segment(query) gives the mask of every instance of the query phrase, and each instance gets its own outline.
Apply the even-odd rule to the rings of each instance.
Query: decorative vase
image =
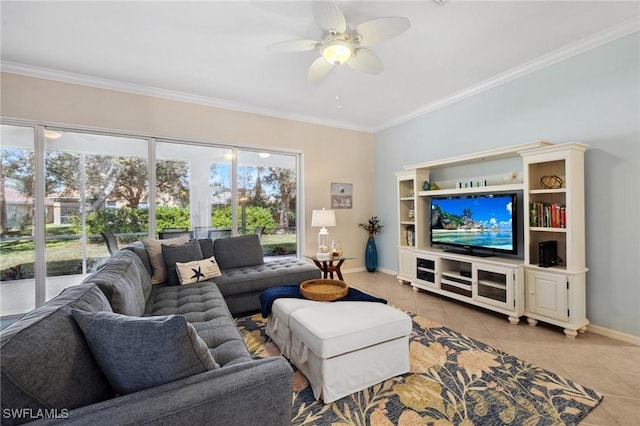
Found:
[[[369,235],[365,250],[365,264],[367,271],[371,272],[375,272],[378,266],[378,262],[377,251],[375,241],[373,235]]]

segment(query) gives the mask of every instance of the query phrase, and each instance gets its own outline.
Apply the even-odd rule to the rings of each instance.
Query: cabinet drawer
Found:
[[[432,272],[422,270],[418,269],[417,272],[417,278],[421,280],[426,281],[433,283],[435,282],[435,274]]]
[[[417,263],[417,267],[419,268],[423,268],[433,270],[435,269],[435,263],[434,261],[429,259],[418,258],[416,259]]]

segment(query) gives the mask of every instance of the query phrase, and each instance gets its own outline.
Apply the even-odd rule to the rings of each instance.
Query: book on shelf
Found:
[[[406,228],[405,232],[405,240],[407,245],[410,246],[414,246],[415,244],[415,228],[412,224]]]
[[[553,203],[531,202],[529,209],[529,226],[534,227],[565,228],[566,226],[566,207],[557,203]]]

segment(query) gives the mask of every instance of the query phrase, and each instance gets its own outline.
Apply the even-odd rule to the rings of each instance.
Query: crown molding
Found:
[[[397,125],[465,99],[552,65],[636,32],[640,31],[640,21],[633,19],[595,34],[488,79],[483,82],[421,107],[405,115],[396,118],[377,127],[369,127],[351,123],[328,120],[306,115],[287,112],[283,112],[241,103],[151,87],[50,69],[3,61],[0,65],[3,72],[104,89],[201,105],[276,118],[361,132],[375,133]]]
[[[481,93],[493,88],[542,69],[618,39],[634,33],[640,31],[640,20],[632,19],[583,39],[504,72],[482,82],[434,102],[426,105],[396,119],[383,124],[379,127],[369,130],[374,133],[397,125],[436,110]]]
[[[283,112],[241,103],[152,87],[79,74],[6,61],[2,61],[0,65],[2,72],[78,85],[139,95],[218,108],[288,120],[343,129],[370,133],[371,129],[349,123],[322,119],[301,114]]]

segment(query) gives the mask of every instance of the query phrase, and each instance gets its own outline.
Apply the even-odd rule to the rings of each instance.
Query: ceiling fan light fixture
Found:
[[[60,132],[48,129],[46,129],[45,128],[44,133],[45,138],[50,139],[57,139],[61,137],[63,135]]]
[[[342,64],[346,62],[352,55],[354,51],[353,47],[350,43],[340,40],[335,40],[323,46],[322,51],[322,55],[325,60],[330,63],[336,65]]]

